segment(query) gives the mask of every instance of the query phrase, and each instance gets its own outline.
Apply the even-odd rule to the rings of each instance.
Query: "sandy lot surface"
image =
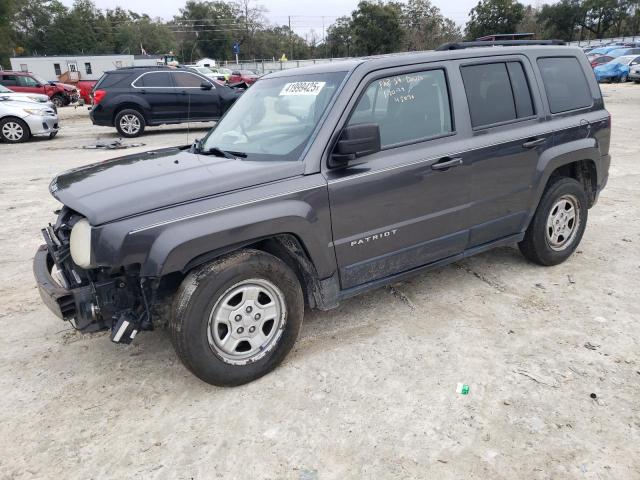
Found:
[[[0,479],[187,478],[271,479],[420,478],[547,478],[640,479],[640,306],[640,163],[638,156],[640,85],[603,85],[613,122],[611,179],[597,206],[589,212],[589,224],[578,252],[564,265],[546,269],[526,263],[515,248],[502,248],[347,301],[337,311],[308,313],[297,346],[279,369],[252,384],[233,389],[214,388],[197,380],[178,362],[164,330],[141,334],[131,346],[112,345],[106,334],[79,336],[42,306],[31,273],[31,257],[41,241],[39,228],[54,219],[55,200],[48,195],[47,184],[57,171],[135,151],[189,142],[206,131],[171,127],[142,137],[145,147],[121,151],[85,151],[79,147],[117,138],[114,130],[91,126],[85,110],[63,109],[63,130],[55,141],[41,140],[19,146],[0,145],[0,211],[4,215],[0,244]],[[471,385],[467,397],[455,393],[458,381]]]

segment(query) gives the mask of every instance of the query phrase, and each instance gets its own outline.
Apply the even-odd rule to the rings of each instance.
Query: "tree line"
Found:
[[[8,66],[8,57],[26,55],[132,53],[174,53],[185,63],[204,57],[220,60],[233,60],[233,44],[239,42],[242,60],[279,58],[283,54],[292,59],[353,56],[431,49],[444,42],[472,39],[489,34],[522,32],[533,33],[539,38],[556,38],[567,40],[636,35],[640,26],[640,0],[561,0],[538,7],[526,6],[515,0],[481,0],[471,10],[464,29],[448,18],[429,0],[361,0],[351,15],[337,18],[327,29],[325,36],[311,29],[304,38],[287,25],[276,25],[268,22],[266,8],[252,0],[218,1],[188,0],[170,21],[120,8],[100,10],[91,0],[76,0],[70,9],[57,0],[0,0],[0,64]]]

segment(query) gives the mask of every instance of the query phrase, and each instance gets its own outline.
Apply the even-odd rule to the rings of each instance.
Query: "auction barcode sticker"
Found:
[[[293,82],[285,84],[279,95],[282,96],[291,95],[289,96],[306,95],[310,95],[314,96],[318,95],[324,86],[326,82]]]

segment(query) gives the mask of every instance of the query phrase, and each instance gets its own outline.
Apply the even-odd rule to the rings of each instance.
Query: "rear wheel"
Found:
[[[531,261],[546,266],[556,265],[565,261],[575,250],[580,242],[586,227],[588,211],[588,204],[583,185],[574,179],[565,177],[558,177],[548,185],[532,220],[519,247],[524,256]]]
[[[255,250],[244,250],[229,255],[194,270],[186,277],[178,291],[174,305],[174,312],[170,325],[172,341],[178,355],[187,368],[204,381],[214,385],[231,386],[243,384],[260,377],[271,371],[283,360],[294,344],[299,332],[304,312],[304,303],[301,287],[295,274],[287,265],[275,256]]]
[[[127,138],[131,138],[139,136],[143,134],[146,124],[144,117],[140,112],[134,109],[126,109],[121,111],[116,115],[115,122],[115,126],[120,135]]]
[[[7,118],[0,121],[0,138],[4,141],[10,143],[19,143],[28,140],[30,136],[30,131],[26,123],[20,119],[16,118]]]

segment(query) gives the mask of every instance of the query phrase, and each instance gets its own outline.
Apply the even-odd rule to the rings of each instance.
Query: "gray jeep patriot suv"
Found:
[[[567,259],[578,246],[586,226],[588,213],[608,179],[611,121],[589,63],[580,49],[552,44],[507,42],[489,47],[478,43],[446,45],[435,51],[348,60],[268,74],[251,87],[204,138],[191,145],[131,155],[71,170],[56,177],[50,185],[51,194],[63,204],[54,223],[43,230],[45,242],[34,257],[34,271],[44,304],[83,333],[110,328],[112,341],[129,344],[140,330],[149,330],[166,316],[173,344],[184,365],[204,381],[218,385],[238,385],[260,377],[277,366],[294,346],[306,308],[331,309],[342,299],[497,246],[517,243],[525,257],[540,265],[556,265]]]

